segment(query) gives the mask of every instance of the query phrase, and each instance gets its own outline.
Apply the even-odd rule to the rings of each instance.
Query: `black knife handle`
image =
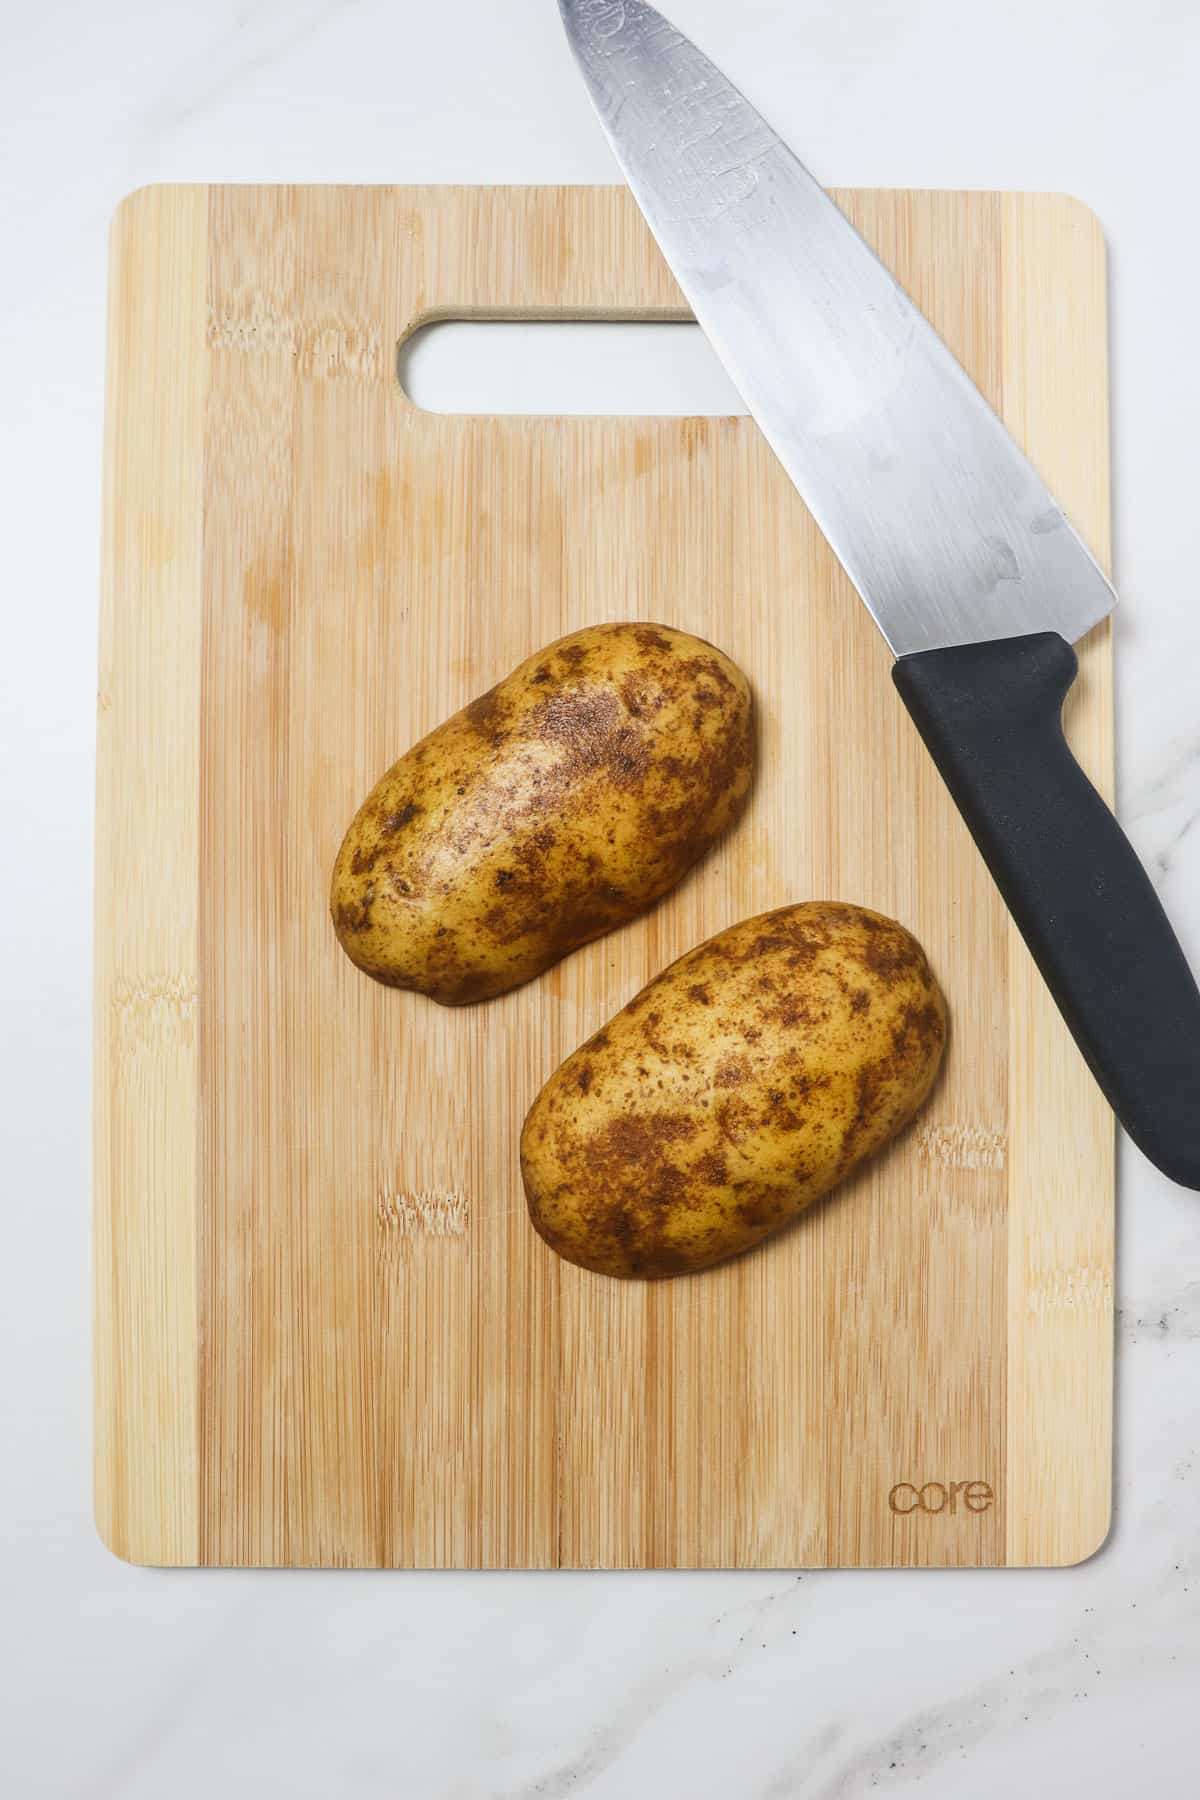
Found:
[[[1114,816],[1075,761],[1062,731],[1061,708],[1079,667],[1073,649],[1056,633],[1041,634],[906,655],[892,669],[895,682],[1081,1051],[1124,1128],[1151,1161],[1178,1184],[1200,1189],[1200,992],[1150,880]]]

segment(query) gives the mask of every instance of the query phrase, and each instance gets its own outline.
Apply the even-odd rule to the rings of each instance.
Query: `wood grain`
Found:
[[[965,1566],[1074,1561],[1096,1547],[1108,1517],[1111,1401],[1112,1127],[891,687],[888,654],[808,514],[748,419],[441,418],[414,410],[394,377],[398,342],[443,316],[686,317],[653,242],[623,189],[148,189],[125,203],[114,226],[97,879],[97,1512],[106,1542],[139,1561],[360,1566]],[[926,945],[951,1001],[953,1038],[944,1079],[906,1139],[783,1237],[728,1267],[673,1284],[618,1284],[560,1264],[528,1228],[515,1159],[520,1119],[549,1071],[661,966],[705,935],[774,903],[843,897],[894,913]],[[380,771],[420,735],[557,634],[628,616],[659,619],[714,639],[749,672],[760,709],[762,775],[747,819],[661,907],[501,1001],[455,1013],[372,985],[339,952],[327,918],[328,878],[344,826]],[[1109,551],[1103,246],[1094,220],[1073,201],[1047,196],[843,193],[835,196],[939,327],[1103,557]],[[1085,644],[1069,729],[1100,783],[1111,782],[1110,650],[1104,627]],[[963,1498],[971,1481],[995,1496],[976,1512]]]
[[[1113,1179],[1113,1122],[1096,1085],[1073,1079],[1079,1072],[1067,1030],[1014,927],[1008,922],[1009,999],[1025,1021],[1024,1039],[1009,1042],[1011,1138],[1008,1217],[1008,1483],[1025,1501],[1008,1515],[1006,1560],[1013,1565],[1073,1562],[1097,1548],[1108,1533],[1111,1511],[1113,1303],[1113,1222],[1107,1202]],[[1029,206],[1005,199],[1005,417],[1038,467],[1053,470],[1056,495],[1106,568],[1111,559],[1108,382],[1096,376],[1094,358],[1107,339],[1104,241],[1096,218],[1081,203],[1062,197]],[[1081,674],[1066,707],[1067,728],[1078,759],[1110,804],[1115,799],[1111,638],[1106,625],[1078,646]],[[1054,1207],[1046,1208],[1042,1178],[1048,1159],[1061,1160],[1063,1132],[1086,1153],[1062,1160]],[[1093,1473],[1071,1461],[1055,1430],[1089,1444]],[[1053,279],[1060,252],[1079,277],[1069,290]],[[1054,1395],[1053,1414],[1047,1419],[1045,1395]]]
[[[199,1558],[198,1315],[198,980],[201,563],[203,546],[207,195],[201,187],[144,189],[120,208],[112,232],[98,716],[95,1068],[95,1510],[101,1537],[131,1561],[192,1564]]]

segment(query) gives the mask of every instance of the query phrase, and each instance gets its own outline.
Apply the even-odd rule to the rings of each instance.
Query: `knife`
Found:
[[[1178,1184],[1200,1189],[1200,993],[1153,886],[1115,818],[1075,761],[1062,732],[1061,710],[1078,668],[1072,645],[1113,608],[1117,595],[1043,483],[937,334],[787,146],[710,61],[643,0],[558,0],[569,40],[625,177],[698,321],[893,651],[893,679],[1085,1059],[1123,1126],[1149,1159]]]

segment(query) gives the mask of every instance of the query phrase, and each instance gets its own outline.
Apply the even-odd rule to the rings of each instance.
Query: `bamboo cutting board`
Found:
[[[423,321],[446,316],[687,316],[633,202],[622,189],[190,188],[143,189],[122,205],[113,228],[99,739],[96,1079],[96,1498],[101,1535],[119,1555],[147,1563],[559,1567],[1066,1564],[1096,1549],[1109,1521],[1113,1150],[1110,1120],[890,685],[890,657],[812,522],[749,419],[440,418],[413,409],[396,381],[396,344]],[[527,1225],[516,1162],[520,1120],[550,1070],[654,972],[703,937],[756,910],[817,896],[846,898],[895,915],[925,944],[950,1000],[952,1047],[931,1104],[908,1136],[783,1237],[717,1272],[657,1285],[614,1283],[559,1263]],[[586,624],[633,617],[667,622],[715,640],[751,675],[759,705],[762,778],[742,826],[659,908],[500,1002],[456,1012],[373,985],[340,954],[327,919],[328,875],[345,825],[380,771],[416,739],[546,641]],[[1063,197],[856,192],[836,196],[980,383],[1102,559],[1109,549],[1104,251],[1092,215]],[[1082,763],[1111,791],[1110,650],[1104,627],[1084,645],[1068,725]]]

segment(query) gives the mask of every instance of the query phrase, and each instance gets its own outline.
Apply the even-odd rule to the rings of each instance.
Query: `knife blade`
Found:
[[[1200,1188],[1200,993],[1155,890],[1113,815],[1075,762],[1061,730],[1061,707],[1078,668],[1072,644],[1110,611],[1117,599],[1104,574],[1030,463],[925,318],[780,137],[701,51],[643,0],[558,0],[568,38],[620,166],[684,294],[746,403],[896,655],[892,677],[1076,1040],[1122,1124],[1150,1159],[1181,1185]]]

